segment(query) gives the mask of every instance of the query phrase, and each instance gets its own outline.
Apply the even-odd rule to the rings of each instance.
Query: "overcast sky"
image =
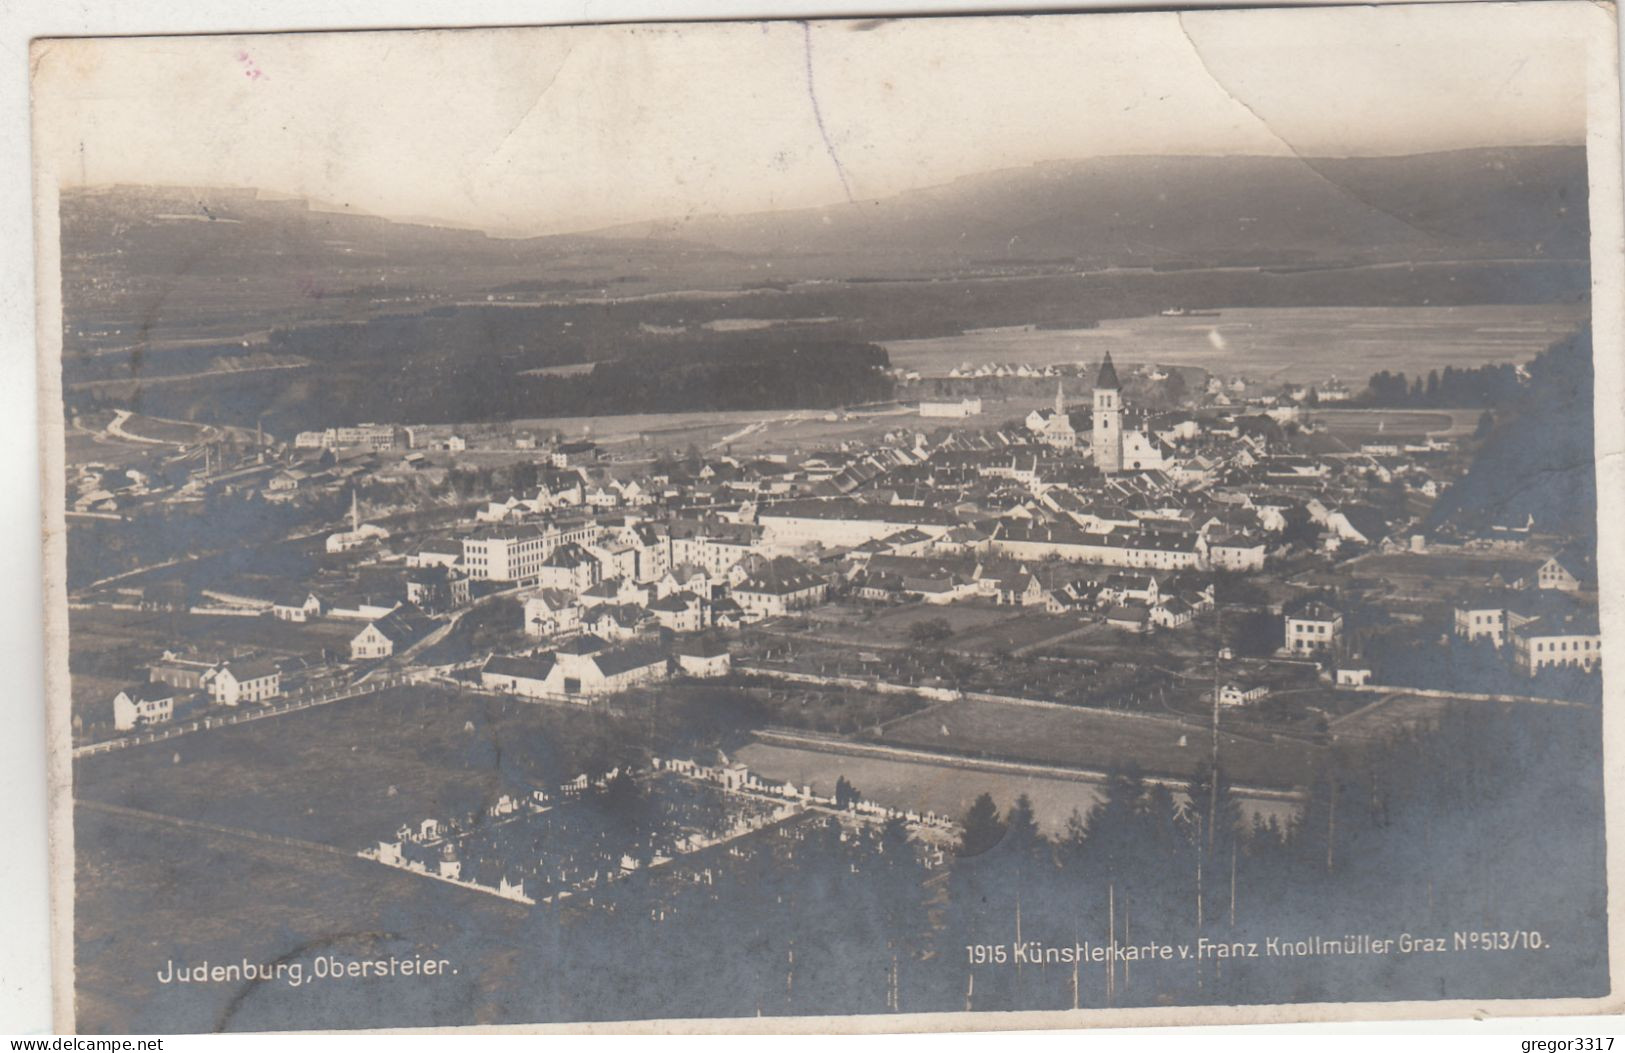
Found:
[[[657,217],[799,207],[878,197],[976,172],[1058,159],[1145,153],[1379,155],[1489,145],[1583,142],[1586,4],[1542,3],[893,21],[635,26],[53,42],[35,61],[39,145],[68,183],[128,182],[256,186],[394,217],[435,218],[508,234],[580,230]]]

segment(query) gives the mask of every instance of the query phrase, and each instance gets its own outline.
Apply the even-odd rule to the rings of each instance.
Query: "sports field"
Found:
[[[942,704],[887,727],[882,742],[974,756],[1018,760],[1101,771],[1136,763],[1147,774],[1189,777],[1211,758],[1212,738],[1207,728],[1166,719],[1117,714],[1100,710],[1037,707],[964,700]],[[1221,733],[1220,762],[1236,783],[1265,788],[1290,788],[1308,783],[1319,748],[1292,741],[1268,742]]]

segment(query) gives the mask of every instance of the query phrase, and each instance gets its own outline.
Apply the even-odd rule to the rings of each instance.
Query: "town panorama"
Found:
[[[1589,996],[1608,992],[1586,148],[1487,140],[1478,147],[1351,158],[1145,153],[1003,166],[865,202],[519,239],[252,188],[80,180],[61,189],[67,637],[75,833],[74,1010],[81,1030],[165,1032]],[[244,52],[233,74],[277,84],[276,53]]]

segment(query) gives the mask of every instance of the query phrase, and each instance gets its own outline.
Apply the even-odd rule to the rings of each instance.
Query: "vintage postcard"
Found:
[[[42,40],[33,49],[59,1027],[88,1033],[478,1027],[874,1031],[1613,1011],[1619,946],[1618,795],[1619,533],[1623,480],[1618,62],[1612,5],[1552,2]]]

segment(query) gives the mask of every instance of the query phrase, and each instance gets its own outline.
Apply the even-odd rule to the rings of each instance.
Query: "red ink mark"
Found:
[[[244,75],[253,80],[264,80],[269,78],[246,51],[239,51],[236,56],[237,60],[244,66]]]
[[[308,298],[319,300],[323,299],[325,295],[325,286],[313,277],[307,275],[299,277],[297,284],[300,292]]]

